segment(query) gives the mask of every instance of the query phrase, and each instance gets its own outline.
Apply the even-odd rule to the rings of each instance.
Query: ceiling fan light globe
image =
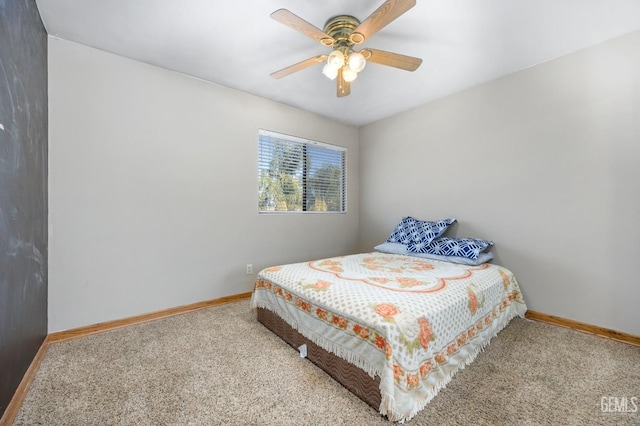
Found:
[[[356,73],[362,71],[366,65],[366,61],[363,55],[359,52],[352,52],[348,58],[348,67],[352,70],[356,72]]]
[[[327,59],[327,63],[334,67],[336,70],[342,67],[343,66],[345,61],[343,52],[342,52],[338,50],[333,50],[329,55]]]
[[[353,70],[348,66],[344,66],[342,69],[342,76],[345,82],[350,82],[354,81],[357,77],[357,72]]]
[[[334,80],[337,76],[338,72],[338,68],[333,67],[330,63],[328,63],[324,65],[322,72],[325,76],[331,80]]]

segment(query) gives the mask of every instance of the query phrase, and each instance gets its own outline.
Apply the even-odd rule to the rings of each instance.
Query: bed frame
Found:
[[[373,378],[364,371],[343,359],[323,349],[302,335],[274,313],[267,309],[257,308],[257,315],[258,321],[291,346],[297,350],[303,344],[307,344],[307,358],[355,395],[378,411],[380,406],[381,396],[379,388],[380,377]]]

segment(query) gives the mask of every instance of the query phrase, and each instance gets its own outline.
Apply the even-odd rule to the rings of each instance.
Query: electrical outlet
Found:
[[[252,264],[247,264],[246,267],[246,274],[249,275],[253,274],[253,269]]]

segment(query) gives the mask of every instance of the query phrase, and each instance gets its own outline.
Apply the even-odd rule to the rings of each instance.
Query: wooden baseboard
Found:
[[[194,311],[247,299],[251,296],[252,292],[248,292],[177,307],[164,310],[117,320],[111,321],[49,334],[45,339],[24,376],[0,420],[0,426],[9,426],[13,423],[26,396],[50,344],[90,335],[127,326],[146,322]]]
[[[24,375],[16,390],[3,415],[0,419],[0,426],[7,426],[12,425],[22,405],[22,403],[28,392],[49,346],[48,335],[44,340],[31,363]]]
[[[52,333],[48,337],[49,343],[54,343],[102,332],[141,323],[207,308],[228,303],[239,301],[250,297],[252,293],[248,292],[235,295],[223,297],[216,299],[180,306],[159,311],[135,316],[91,325]]]
[[[535,311],[527,310],[525,314],[526,318],[555,325],[573,329],[579,331],[604,337],[619,341],[625,343],[640,346],[640,337],[630,334],[592,325],[564,318]]]

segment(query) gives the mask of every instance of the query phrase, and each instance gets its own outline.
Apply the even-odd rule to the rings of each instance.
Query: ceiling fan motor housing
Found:
[[[335,40],[333,43],[326,44],[331,46],[335,49],[345,48],[349,48],[355,44],[363,43],[364,39],[364,35],[358,33],[354,33],[354,30],[360,25],[360,21],[355,17],[348,15],[338,15],[328,20],[324,28],[324,32]]]

